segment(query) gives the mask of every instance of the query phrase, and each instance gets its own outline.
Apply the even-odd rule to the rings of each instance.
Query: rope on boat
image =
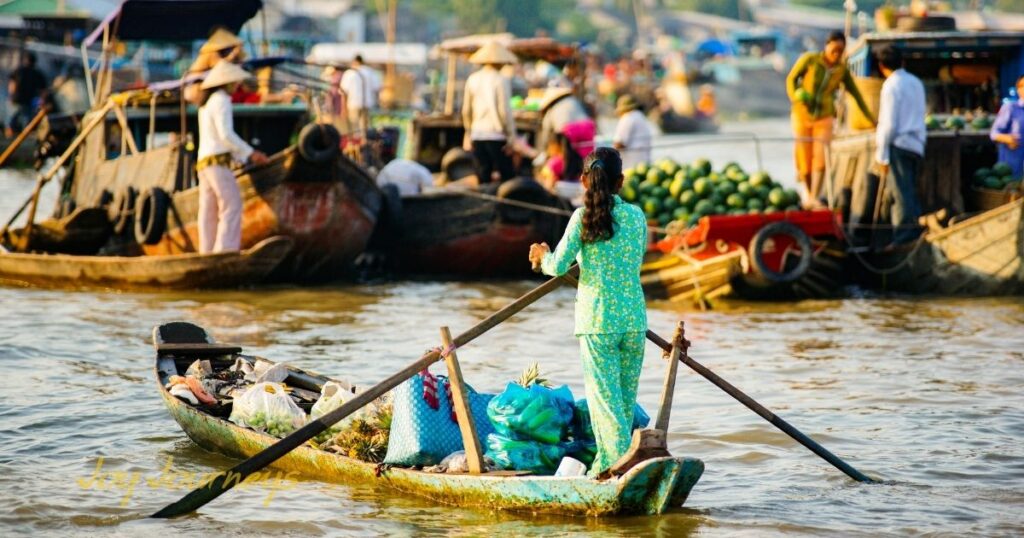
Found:
[[[480,192],[462,188],[446,187],[445,190],[466,196],[522,208],[535,211],[566,217],[571,217],[573,213],[572,211],[516,200],[511,200]],[[668,234],[669,230],[661,227],[648,225],[647,230],[662,234]]]

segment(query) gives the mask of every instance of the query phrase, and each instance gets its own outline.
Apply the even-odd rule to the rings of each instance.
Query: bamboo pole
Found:
[[[465,453],[470,474],[480,474],[485,470],[481,447],[461,370],[455,351],[452,347],[452,338],[448,327],[444,325],[441,329],[442,345],[451,350],[445,357],[452,394],[453,405],[463,442]]]
[[[39,111],[11,143],[0,156],[0,168],[4,165],[9,158],[24,141],[28,136],[38,125],[46,115],[47,111],[45,107],[40,107]]]

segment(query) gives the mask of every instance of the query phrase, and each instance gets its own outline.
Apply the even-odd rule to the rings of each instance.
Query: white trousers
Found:
[[[215,165],[204,168],[198,172],[199,184],[199,210],[198,221],[200,252],[204,253],[240,250],[241,228],[242,201],[236,178],[229,168]]]

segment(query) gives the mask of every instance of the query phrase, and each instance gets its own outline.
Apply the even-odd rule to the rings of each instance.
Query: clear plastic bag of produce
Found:
[[[345,402],[344,397],[346,393],[345,389],[340,385],[333,381],[328,381],[321,389],[321,395],[317,402],[312,406],[310,414],[310,420],[314,420],[338,408]],[[324,432],[317,436],[317,438],[326,440],[344,428],[357,414],[354,414],[329,428]]]
[[[546,443],[533,440],[521,440],[509,438],[498,434],[489,434],[487,438],[487,449],[486,456],[494,461],[495,465],[502,469],[511,469],[523,471],[529,471],[539,474],[552,474],[566,454],[568,446],[564,443]]]
[[[278,383],[265,382],[256,384],[247,389],[244,394],[234,400],[231,414],[229,418],[234,423],[273,435],[277,437],[283,437],[306,423],[306,415],[285,391],[285,387]]]
[[[509,383],[503,392],[491,400],[487,407],[487,413],[497,433],[502,437],[514,440],[532,440],[552,444],[562,441],[568,435],[568,427],[574,415],[572,394],[568,387],[564,386],[554,389],[534,384],[527,388],[515,383]]]

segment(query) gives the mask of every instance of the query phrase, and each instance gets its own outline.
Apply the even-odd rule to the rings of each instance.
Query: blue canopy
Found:
[[[728,55],[733,55],[733,50],[731,45],[723,41],[716,39],[707,39],[699,44],[696,50],[697,53],[709,56]]]

